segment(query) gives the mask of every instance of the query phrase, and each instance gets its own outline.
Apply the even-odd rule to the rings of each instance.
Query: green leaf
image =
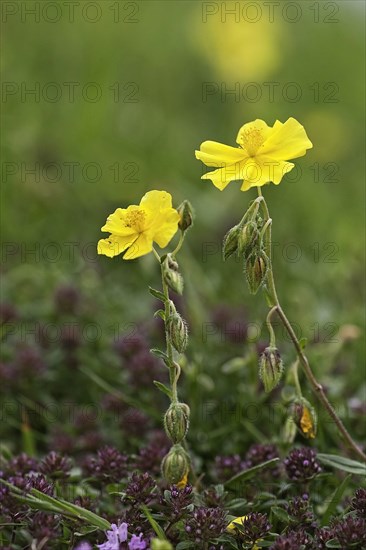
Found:
[[[154,316],[155,318],[160,317],[164,322],[165,320],[165,311],[162,309],[157,310],[154,314]]]
[[[166,299],[165,295],[162,292],[151,287],[149,287],[149,291],[151,295],[165,303]]]
[[[326,547],[329,548],[341,548],[341,546],[338,540],[336,539],[332,539],[326,542]]]
[[[322,520],[322,526],[328,525],[329,520],[336,510],[336,508],[342,497],[351,477],[350,473],[342,482],[337,488],[334,492],[332,497],[324,514]]]
[[[289,518],[288,514],[284,509],[277,506],[272,506],[271,509],[271,511],[274,515],[277,518],[287,524],[289,520]]]
[[[225,486],[231,485],[239,481],[244,481],[249,479],[256,475],[259,471],[268,467],[274,465],[279,462],[280,458],[274,458],[258,465],[243,471],[234,476],[225,483]]]
[[[167,354],[161,350],[156,348],[152,348],[151,350],[150,348],[150,353],[151,353],[157,357],[161,358],[165,363],[169,362],[169,358]]]
[[[170,400],[172,398],[172,394],[170,389],[165,385],[162,383],[158,381],[154,380],[153,382],[156,387],[162,392],[168,396]]]
[[[319,461],[328,466],[357,475],[366,475],[366,465],[360,462],[343,457],[336,455],[318,453],[317,457]]]
[[[56,499],[45,494],[35,489],[31,489],[31,495],[34,495],[39,501],[43,502],[48,503],[59,509],[60,513],[64,513],[67,515],[72,515],[84,520],[100,529],[105,530],[110,528],[110,524],[108,521],[94,513],[79,506],[70,503],[61,499]]]
[[[189,549],[194,547],[193,543],[189,541],[181,541],[183,542],[179,542],[176,547],[176,550],[184,550]]]
[[[142,505],[141,504],[141,508],[144,514],[150,523],[154,531],[158,537],[160,539],[164,540],[168,540],[166,536],[164,531],[152,516],[149,510],[146,506]]]

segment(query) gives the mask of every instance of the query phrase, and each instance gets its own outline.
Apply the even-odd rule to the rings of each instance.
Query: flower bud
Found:
[[[162,474],[169,484],[177,484],[188,475],[190,465],[189,456],[188,454],[180,444],[174,444],[171,448],[168,454],[163,458],[162,465]]]
[[[153,538],[150,543],[151,549],[152,550],[173,550],[173,547],[169,541],[156,538]]]
[[[185,231],[193,224],[193,218],[194,216],[193,209],[189,201],[185,200],[178,206],[177,210],[180,216],[180,220],[178,223],[179,228],[184,232]]]
[[[240,231],[238,241],[239,253],[247,257],[252,253],[255,247],[259,241],[259,233],[258,228],[256,222],[250,221],[243,226]]]
[[[179,271],[179,266],[175,259],[171,254],[167,254],[167,255],[163,263],[163,275],[165,283],[175,292],[181,295],[183,292],[183,288],[184,284],[183,279]]]
[[[311,439],[315,438],[316,434],[317,424],[317,419],[316,414],[314,409],[311,405],[305,398],[302,397],[295,400],[291,407],[291,416],[296,426],[302,435],[306,438]]]
[[[239,242],[238,240],[240,229],[238,225],[236,225],[228,231],[224,238],[223,245],[223,257],[224,261],[227,259],[238,250],[238,246]]]
[[[172,403],[166,413],[164,417],[164,425],[167,436],[171,439],[174,444],[180,443],[185,437],[187,433],[189,426],[189,419],[190,411],[188,406],[184,403]]]
[[[254,252],[248,256],[245,265],[245,271],[250,293],[256,294],[260,287],[264,284],[269,266],[269,259],[263,251],[260,251],[258,255],[256,252]]]
[[[171,342],[176,350],[180,353],[184,352],[187,346],[188,342],[188,331],[187,324],[178,312],[177,313],[174,307],[174,312],[169,316],[166,322],[166,328],[170,338]]]
[[[259,361],[259,375],[264,385],[266,392],[269,393],[276,387],[280,380],[284,369],[282,360],[279,352],[277,348],[271,347],[267,347],[261,355]]]

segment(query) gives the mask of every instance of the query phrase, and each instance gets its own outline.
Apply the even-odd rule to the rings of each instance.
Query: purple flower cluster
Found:
[[[320,464],[316,461],[316,453],[312,448],[306,447],[302,447],[291,451],[284,461],[286,471],[289,478],[291,480],[300,482],[309,481],[322,471]]]
[[[99,450],[96,457],[88,457],[84,464],[84,468],[87,474],[101,481],[112,483],[110,482],[119,483],[127,474],[127,465],[128,457],[125,455],[120,453],[116,448],[110,446],[106,446]]]
[[[188,538],[194,542],[196,548],[205,548],[208,543],[221,535],[225,531],[227,524],[226,515],[225,511],[220,508],[215,508],[197,507],[190,518],[185,521],[185,531]]]

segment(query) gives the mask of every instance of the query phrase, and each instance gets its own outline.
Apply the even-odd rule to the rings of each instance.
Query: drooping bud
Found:
[[[185,231],[190,227],[192,226],[193,222],[194,214],[193,209],[189,201],[185,200],[178,206],[177,210],[180,216],[180,220],[178,223],[179,228],[184,232]]]
[[[188,453],[185,450],[180,444],[174,444],[171,448],[167,455],[163,458],[162,465],[162,473],[165,479],[171,484],[177,484],[188,475],[190,466],[190,462]]]
[[[254,221],[250,221],[244,225],[241,229],[239,233],[238,244],[239,253],[247,257],[253,252],[256,246],[259,242],[259,236],[260,236],[257,225]]]
[[[183,278],[179,271],[179,266],[175,259],[171,254],[167,254],[164,260],[163,265],[163,274],[164,280],[169,287],[171,289],[175,292],[181,295],[183,291],[184,281],[183,283]]]
[[[267,347],[261,355],[259,361],[259,375],[264,385],[265,389],[267,393],[271,392],[278,384],[281,378],[284,369],[282,360],[279,352],[277,348],[273,347]]]
[[[185,321],[178,312],[174,309],[166,321],[166,329],[169,335],[171,342],[176,350],[180,353],[184,353],[188,343],[188,330],[187,325]]]
[[[256,294],[261,286],[265,283],[266,277],[269,267],[269,260],[267,256],[263,250],[258,253],[254,252],[246,259],[245,267],[245,271],[248,284],[249,288],[251,294]]]
[[[190,410],[187,404],[183,403],[172,403],[166,413],[164,417],[164,425],[167,436],[171,439],[174,444],[180,443],[185,437],[187,433],[189,426],[189,420]]]
[[[312,406],[305,398],[301,397],[294,401],[291,407],[291,415],[296,426],[301,434],[306,438],[311,439],[315,438],[316,434],[317,426],[317,418],[315,410]]]
[[[240,232],[240,226],[236,225],[228,231],[224,238],[223,245],[223,258],[225,262],[232,254],[236,253],[238,249],[239,242],[238,240]]]

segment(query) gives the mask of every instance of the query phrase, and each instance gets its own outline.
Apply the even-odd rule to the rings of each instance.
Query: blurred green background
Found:
[[[279,243],[274,257],[279,293],[292,319],[296,319],[308,336],[314,322],[363,325],[364,223],[365,190],[364,181],[364,3],[360,1],[324,2],[209,2],[177,1],[109,2],[75,2],[73,16],[64,2],[2,2],[3,37],[2,74],[3,139],[2,238],[3,300],[28,302],[35,309],[39,298],[49,296],[59,281],[74,281],[96,299],[103,295],[103,305],[96,307],[95,317],[135,322],[150,315],[151,303],[145,290],[147,284],[159,285],[159,276],[152,256],[132,262],[95,256],[95,248],[104,220],[116,207],[138,202],[145,191],[162,188],[172,193],[175,205],[188,198],[195,208],[196,220],[181,257],[182,272],[188,274],[186,294],[198,337],[209,308],[217,303],[244,304],[252,320],[261,319],[266,308],[261,298],[249,296],[240,266],[231,261],[224,265],[218,248],[227,228],[239,220],[256,191],[242,193],[234,182],[222,194],[208,181],[199,180],[205,170],[193,153],[206,138],[233,145],[240,125],[259,117],[269,124],[293,116],[303,124],[315,147],[296,163],[299,168],[286,176],[280,186],[264,187],[273,220],[273,240]],[[361,355],[351,368],[363,372]]]

